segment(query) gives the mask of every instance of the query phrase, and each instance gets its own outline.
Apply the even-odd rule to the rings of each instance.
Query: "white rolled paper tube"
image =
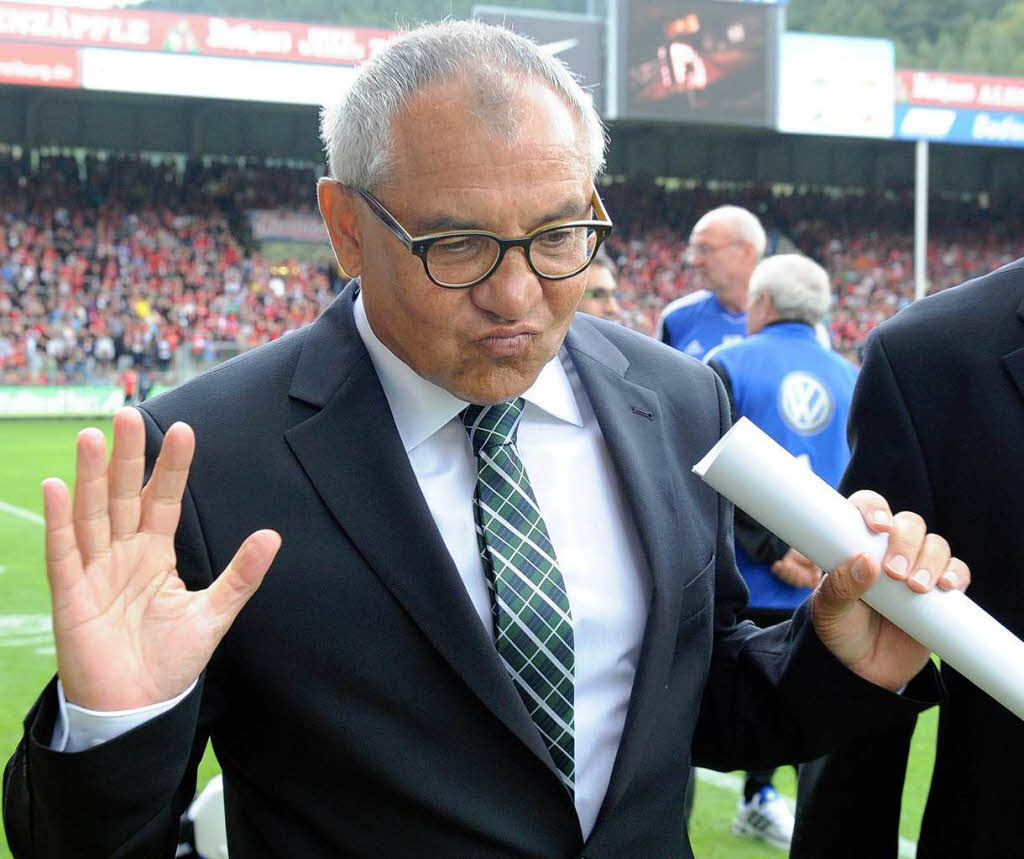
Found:
[[[828,571],[861,552],[881,562],[888,543],[887,535],[869,531],[858,509],[746,418],[741,418],[693,469],[698,476],[774,534]],[[861,599],[1019,717],[1024,720],[1024,643],[961,592],[933,590],[920,595],[883,573]]]

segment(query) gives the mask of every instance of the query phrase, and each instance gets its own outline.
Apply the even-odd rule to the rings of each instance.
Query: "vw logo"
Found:
[[[829,422],[834,412],[834,400],[830,391],[823,382],[811,375],[800,370],[786,374],[780,386],[778,405],[784,421],[795,431],[803,435],[813,435],[821,431]]]

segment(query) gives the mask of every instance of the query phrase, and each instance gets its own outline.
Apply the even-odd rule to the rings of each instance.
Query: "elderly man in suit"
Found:
[[[928,527],[940,529],[976,572],[971,597],[1018,636],[1024,636],[1024,534],[1019,513],[1024,506],[1024,260],[1019,260],[981,278],[919,301],[877,329],[869,341],[849,420],[852,458],[841,485],[848,492],[867,486],[884,491],[893,502],[920,511]],[[1019,719],[945,664],[941,671],[949,694],[940,711],[935,763],[917,850],[918,858],[1016,856],[1024,852],[1024,796],[1019,779],[1024,766],[1024,726]],[[895,859],[899,851],[899,824],[907,758],[915,722],[912,716],[834,752],[801,771],[792,856],[801,858],[866,856]],[[866,790],[875,794],[872,810],[855,821],[837,812]],[[961,418],[947,421],[943,410],[955,407]]]
[[[567,70],[521,37],[479,24],[448,23],[411,32],[367,64],[340,107],[322,121],[333,175],[318,187],[321,210],[341,265],[357,277],[314,325],[241,357],[115,421],[111,462],[96,431],[81,433],[74,495],[57,480],[44,486],[58,675],[27,717],[25,735],[6,772],[5,819],[16,856],[173,856],[178,818],[194,791],[195,771],[209,736],[223,768],[229,849],[240,857],[431,856],[481,857],[689,856],[680,812],[687,775],[694,761],[726,769],[808,758],[881,718],[905,716],[935,701],[941,691],[923,648],[876,617],[857,597],[881,571],[862,557],[835,570],[790,623],[765,631],[735,621],[746,595],[732,556],[731,508],[688,472],[729,425],[728,400],[712,371],[639,334],[575,312],[588,266],[610,226],[595,186],[605,143],[598,119]],[[867,521],[892,534],[892,553],[910,557],[910,587],[926,591],[949,569],[968,571],[875,494],[857,498]],[[156,463],[140,495],[144,462]]]

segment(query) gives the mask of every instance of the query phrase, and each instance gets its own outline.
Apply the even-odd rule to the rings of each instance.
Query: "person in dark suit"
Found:
[[[764,631],[735,619],[747,598],[732,555],[731,507],[689,472],[729,425],[728,399],[712,371],[639,334],[575,312],[592,256],[610,227],[594,183],[603,159],[603,133],[596,115],[567,71],[522,37],[480,24],[446,23],[408,33],[364,66],[341,108],[323,117],[332,177],[319,183],[319,204],[339,262],[355,279],[317,321],[116,418],[110,463],[97,430],[80,434],[74,495],[58,480],[43,485],[58,674],[28,715],[24,737],[5,771],[4,816],[15,856],[170,857],[208,737],[222,766],[229,849],[238,857],[555,857],[690,856],[682,821],[683,790],[693,762],[727,769],[809,758],[880,719],[904,716],[934,702],[942,692],[925,649],[877,618],[857,597],[880,574],[879,565],[859,556],[836,569],[789,623]],[[855,498],[872,527],[891,532],[893,549],[935,574],[911,585],[925,591],[956,561],[875,494]],[[145,459],[152,471],[140,495]]]
[[[1024,261],[1018,261],[981,278],[914,303],[877,329],[869,340],[852,407],[850,429],[852,458],[840,487],[847,492],[867,487],[885,494],[892,503],[919,511],[930,529],[939,529],[975,573],[970,597],[1018,636],[1024,635],[1024,589],[1017,583],[1024,566],[1024,362]],[[1018,782],[1024,767],[1024,727],[1020,720],[945,664],[941,670],[949,695],[940,708],[935,765],[917,849],[918,858],[1018,856],[1024,843],[1024,795]],[[807,859],[823,856],[897,857],[903,781],[915,718],[909,717],[801,769],[792,856]],[[873,794],[870,813],[847,816],[851,798],[863,796]]]

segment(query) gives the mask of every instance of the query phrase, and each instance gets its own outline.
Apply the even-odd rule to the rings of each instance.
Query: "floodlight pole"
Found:
[[[914,247],[915,275],[915,301],[927,295],[927,258],[928,224],[929,164],[929,144],[927,140],[918,140],[916,144],[915,218],[915,243]]]
[[[605,7],[605,80],[603,88],[604,112],[603,118],[606,120],[618,118],[618,102],[619,74],[618,65],[620,61],[618,54],[619,42],[619,0],[607,0]]]

